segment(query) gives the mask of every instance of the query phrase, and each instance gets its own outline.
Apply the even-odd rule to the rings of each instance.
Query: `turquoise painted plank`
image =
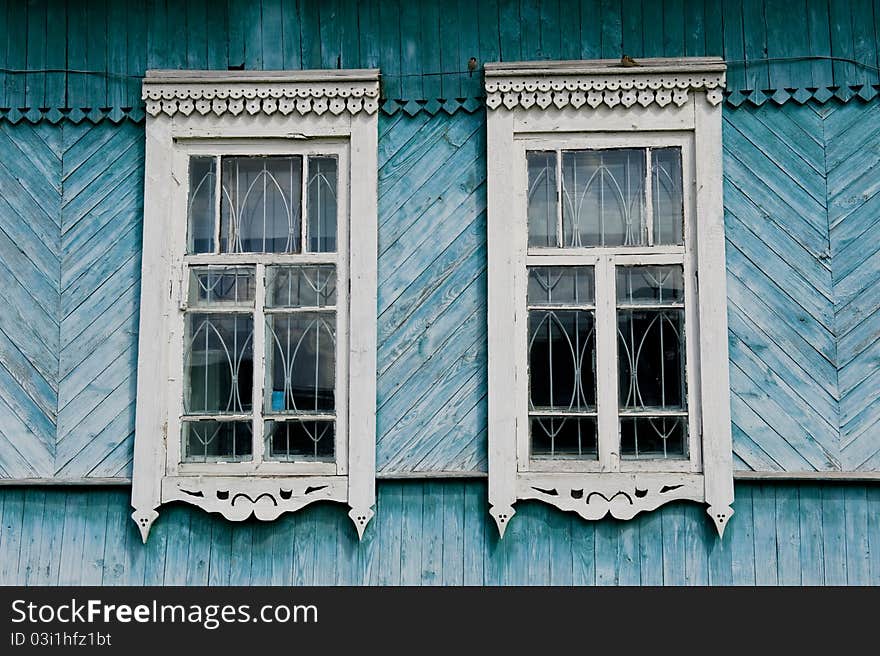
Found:
[[[27,522],[27,529],[23,528],[17,563],[19,577],[23,578],[25,585],[36,585],[36,581],[39,577],[41,543],[45,526],[50,529],[45,532],[50,533],[51,528],[45,524],[44,517],[46,495],[44,490],[32,487],[24,490],[22,517],[23,524]]]
[[[138,105],[140,100],[140,81],[139,76],[143,75],[147,66],[147,52],[148,26],[146,18],[147,14],[145,0],[133,0],[127,3],[129,8],[126,29],[127,44],[126,71],[128,76],[126,81],[127,97],[126,106],[134,107]]]
[[[479,35],[478,17],[473,0],[458,0],[458,28],[460,32],[458,61],[459,71],[466,71],[470,57],[477,58],[478,66],[481,66],[481,47]],[[465,98],[482,97],[482,77],[477,71],[472,74],[461,74],[461,96]],[[450,11],[452,11],[452,6],[450,2]]]
[[[315,525],[314,508],[307,508],[302,512],[296,515],[296,525],[294,538],[293,561],[293,585],[314,585],[314,570],[315,566],[314,557]]]
[[[663,46],[664,56],[673,57],[677,57],[682,56],[685,52],[685,45],[686,39],[683,0],[665,0],[663,4],[664,13],[663,28]]]
[[[645,56],[644,29],[646,25],[643,16],[643,5],[639,2],[627,2],[622,13],[621,23],[622,37],[622,52],[637,59]],[[649,32],[652,28],[648,26]]]
[[[47,4],[45,37],[46,43],[46,67],[50,69],[65,69],[67,60],[66,25],[66,3],[62,0],[48,0]],[[60,107],[67,106],[66,97],[66,77],[63,71],[45,74],[45,94],[43,100],[43,107]],[[6,22],[1,17],[0,22]],[[0,12],[4,12],[1,7]]]
[[[443,550],[446,545],[443,534],[444,524],[441,520],[444,516],[444,485],[439,482],[433,481],[423,484],[423,496],[420,538],[421,548],[421,574],[420,579],[421,585],[441,585],[443,581],[440,575],[443,565]]]
[[[208,69],[217,70],[225,70],[229,64],[228,53],[228,38],[218,38],[212,35],[229,35],[227,6],[223,4],[210,3],[210,5],[206,4],[205,25],[206,40],[205,51],[206,65]],[[289,68],[299,68],[292,66]]]
[[[113,107],[122,107],[127,105],[128,92],[127,67],[127,23],[129,7],[124,3],[110,2],[107,7],[107,44],[106,69],[109,75],[106,81],[106,106]]]
[[[399,20],[401,39],[400,49],[402,97],[408,99],[421,99],[426,97],[423,90],[421,73],[422,69],[420,48],[424,47],[420,37],[420,25],[419,4],[410,2],[401,2],[400,7]]]
[[[572,585],[596,585],[595,522],[587,522],[574,515],[570,520],[571,532],[571,541],[573,554],[572,559]]]
[[[251,551],[259,556],[255,558],[252,556],[250,576],[252,585],[265,585],[272,575],[273,569],[271,560],[260,554],[271,553],[273,542],[273,534],[277,527],[275,522],[256,521],[253,526]],[[325,522],[325,526],[318,533],[319,539],[316,548],[316,561],[319,565],[316,569],[321,572],[320,585],[333,585],[335,581],[335,569],[329,564],[335,562],[336,550],[336,523]],[[327,542],[332,542],[332,548],[327,548]]]
[[[23,71],[27,66],[27,37],[28,29],[27,25],[28,5],[23,2],[8,2],[7,10],[6,35],[6,48],[5,67],[12,70]],[[26,75],[20,73],[6,74],[6,106],[24,107],[26,100]]]
[[[752,61],[767,59],[767,39],[762,0],[743,0],[742,9],[745,59]],[[769,73],[767,63],[759,62],[747,64],[745,69],[746,81],[746,88],[753,90],[763,90],[769,88]]]
[[[301,25],[300,35],[302,52],[302,68],[320,68],[322,64],[322,46],[318,26],[320,2],[316,0],[302,0],[300,5]]]
[[[823,513],[822,524],[825,585],[847,585],[847,580],[846,507],[845,503],[846,487],[839,485],[827,485],[822,487],[822,497]]]
[[[551,59],[564,59],[561,56],[561,36],[560,23],[561,19],[560,10],[560,0],[541,0],[539,12],[539,21],[538,25],[541,38],[541,51],[544,57]]]
[[[418,5],[420,26],[419,54],[420,58],[419,69],[423,74],[421,78],[422,88],[422,97],[428,100],[443,98],[442,81],[442,76],[438,74],[441,70],[441,49],[440,30],[442,9],[439,5],[432,3],[422,3]],[[496,55],[493,59],[498,59]]]
[[[602,28],[601,33],[601,54],[602,58],[613,59],[618,59],[622,54],[622,4],[617,0],[600,0]]]
[[[831,47],[831,54],[836,57],[853,60],[855,56],[853,39],[852,16],[852,3],[847,0],[829,0]],[[848,89],[850,81],[859,79],[860,75],[859,67],[849,63],[838,61],[834,61],[833,66],[834,84]],[[842,92],[838,91],[839,98]]]
[[[694,3],[690,2],[684,4],[684,56],[705,56],[707,52],[707,32],[706,27],[708,7],[698,2]],[[708,5],[715,8],[720,12],[719,3],[709,3]],[[720,20],[717,25],[716,29],[721,28]]]
[[[361,64],[362,58],[360,51],[360,27],[358,21],[358,10],[357,3],[346,0],[339,0],[338,25],[340,48],[340,56],[335,63],[343,68],[352,68],[365,67]],[[363,29],[369,29],[366,24]]]
[[[231,544],[230,571],[228,585],[237,586],[248,586],[255,583],[251,576],[251,572],[254,558],[253,540],[254,526],[257,520],[250,519],[233,526]],[[308,561],[307,565],[308,575],[296,583],[300,585],[313,585],[314,581],[313,575],[314,569],[317,565],[314,555],[314,539],[308,544],[307,555]],[[309,512],[308,520],[314,525],[313,512]],[[260,558],[259,551],[256,559]]]
[[[859,66],[852,79],[852,84],[869,85],[878,83],[878,72],[868,67],[876,67],[878,51],[874,20],[874,9],[872,0],[851,0],[850,7],[852,18],[853,58],[864,66]],[[864,97],[873,98],[877,92],[869,92]]]
[[[730,522],[726,525],[723,539],[718,539],[710,534],[707,538],[709,542],[708,551],[708,586],[725,586],[734,585],[733,561],[734,555],[733,543],[735,539],[734,534],[738,529],[741,522],[738,516],[736,523]],[[734,505],[739,505],[737,498]]]
[[[521,28],[519,0],[498,0],[499,50],[499,60],[504,61],[518,61],[522,60],[521,49]],[[442,37],[442,25],[441,27],[441,39]]]
[[[800,546],[801,542],[799,518],[800,506],[797,488],[789,485],[779,485],[776,489],[776,534],[778,565],[778,581],[780,585],[801,585],[801,569]]]
[[[103,573],[106,566],[104,558],[106,539],[108,508],[108,495],[96,495],[92,494],[88,496],[86,513],[90,517],[95,517],[97,521],[89,521],[86,527],[82,550],[82,567],[81,580],[83,585],[98,585],[102,583]]]
[[[58,585],[61,559],[58,557],[62,550],[63,534],[58,528],[63,526],[66,515],[66,504],[67,498],[65,494],[57,491],[47,491],[42,518],[43,523],[48,529],[44,528],[40,551],[34,576],[32,580],[33,585]],[[122,514],[126,514],[127,505],[121,506]],[[123,549],[126,554],[129,550]]]
[[[731,551],[731,568],[732,584],[737,585],[756,585],[756,555],[754,549],[754,522],[752,501],[753,497],[754,486],[748,485],[736,485],[734,507],[736,520],[731,519],[725,531],[725,540],[729,540]]]
[[[173,524],[175,529],[169,532],[166,540],[165,565],[162,584],[172,586],[183,586],[186,582],[191,534],[191,524],[194,514],[182,505],[175,505],[165,510],[169,523]]]
[[[7,0],[0,0],[0,34],[8,34],[8,4]],[[4,107],[8,106],[6,88],[8,82],[11,74],[4,72],[0,72],[0,106]],[[7,45],[5,40],[0,41],[0,66],[6,68],[7,50]]]
[[[560,45],[559,58],[565,60],[579,60],[582,46],[580,38],[580,3],[572,0],[560,0],[560,12],[561,16],[560,23]]]
[[[869,521],[867,497],[864,487],[850,488],[846,490],[844,505],[845,516],[846,566],[847,582],[851,585],[856,585],[870,580],[870,550],[868,538],[868,525]],[[876,516],[870,521],[877,521]]]
[[[439,47],[439,57],[441,93],[444,99],[462,98],[461,82],[462,78],[460,71],[466,70],[466,62],[464,66],[460,63],[460,32],[458,28],[458,20],[457,7],[450,3],[443,8],[443,20],[439,21],[438,29]]]
[[[462,527],[463,561],[463,584],[471,586],[483,585],[486,580],[484,545],[493,538],[492,531],[494,527],[491,518],[487,522],[488,512],[487,495],[488,491],[485,483],[465,482],[461,487],[464,502],[459,522]],[[448,528],[451,537],[457,542],[457,523]],[[454,551],[447,555],[444,551],[444,559],[455,559]],[[446,531],[449,524],[445,524]]]
[[[359,585],[378,585],[379,576],[380,558],[382,549],[381,532],[377,525],[371,522],[364,534],[364,536],[359,545],[359,555],[358,570],[354,582]],[[345,522],[345,528],[339,534],[346,537],[340,539],[347,539],[352,540],[357,539],[356,531],[350,519]]]
[[[535,60],[544,58],[541,51],[540,38],[540,31],[538,28],[540,17],[540,0],[520,0],[520,15],[521,55],[524,60]]]
[[[500,577],[491,579],[492,581],[503,582],[512,585],[529,585],[530,552],[529,547],[529,536],[533,528],[533,512],[538,504],[527,501],[516,504],[515,510],[521,521],[510,521],[506,527],[504,539],[499,538],[496,526],[493,537],[500,542],[499,548],[493,555],[493,559],[498,558],[498,569],[493,568],[493,573],[500,572]]]
[[[755,583],[760,586],[778,585],[778,572],[777,539],[775,527],[775,487],[771,485],[758,485],[753,488],[752,501],[752,506],[755,564]]]
[[[405,483],[402,490],[402,505],[404,512],[401,528],[400,557],[400,579],[399,584],[407,586],[418,585],[422,579],[422,532],[424,528],[424,516],[423,512],[425,497],[424,486],[417,484]]]
[[[663,529],[662,514],[654,513],[645,513],[640,522],[639,531],[639,544],[640,584],[644,586],[659,586],[663,584]]]
[[[684,528],[685,514],[681,503],[676,503],[665,509],[662,518],[662,551],[663,585],[684,585],[686,577],[686,565],[684,561],[685,552],[685,532]]]
[[[0,585],[11,585],[20,579],[19,562],[24,532],[31,520],[24,517],[24,491],[20,489],[3,490],[2,521],[0,537]]]
[[[602,26],[600,0],[580,0],[580,27],[581,59],[596,59],[601,57],[602,47]],[[524,52],[522,58],[526,58]]]
[[[359,573],[359,559],[361,551],[361,542],[350,539],[349,534],[353,527],[344,519],[339,517],[337,512],[336,521],[341,523],[336,534],[337,538],[334,571],[335,569],[335,585],[357,585],[361,580]],[[368,548],[377,542],[376,527],[374,523],[371,533],[370,542],[367,546]],[[372,581],[378,584],[378,576],[373,576],[371,572]],[[372,566],[373,570],[378,569]]]
[[[212,522],[208,585],[216,586],[229,585],[232,559],[232,523],[225,520],[219,520]],[[292,564],[288,560],[289,566],[292,571]]]
[[[798,488],[800,509],[799,516],[800,576],[802,585],[821,585],[824,580],[823,536],[822,523],[822,494],[820,485],[805,485]]]
[[[619,556],[621,533],[621,528],[617,520],[606,518],[595,523],[595,567],[596,585],[603,586],[611,586],[620,584],[619,571]]]
[[[83,570],[84,546],[87,531],[91,523],[88,506],[90,496],[97,496],[82,490],[72,490],[67,493],[67,498],[62,532],[63,540],[58,557],[59,561],[59,570],[58,585],[73,585],[85,578]],[[8,498],[3,510],[6,514],[9,503]],[[161,541],[161,530],[157,540],[158,545]],[[162,583],[160,578],[156,583]],[[164,548],[162,554],[164,561]]]
[[[212,34],[208,32],[209,9],[207,0],[187,0],[185,7],[186,41],[186,67],[194,69],[208,69],[208,45],[209,33],[213,39],[218,37],[217,33]],[[223,14],[222,10],[216,13]]]
[[[474,572],[474,563],[466,561],[471,550],[465,544],[465,528],[476,529],[478,527],[466,527],[467,513],[474,512],[478,513],[474,519],[479,519],[480,506],[472,507],[466,502],[466,483],[450,483],[436,485],[436,495],[442,498],[442,514],[438,513],[435,520],[441,522],[441,535],[438,542],[433,533],[429,536],[437,542],[433,546],[433,551],[442,551],[442,563],[433,583],[445,585],[465,585],[466,569],[470,585],[473,585],[477,577]],[[477,534],[472,537],[482,543],[482,532],[477,529]],[[427,510],[427,505],[423,510],[423,521]]]
[[[262,65],[266,70],[275,70],[284,68],[284,50],[282,0],[261,0],[261,25]]]
[[[548,537],[549,529],[547,516],[540,512],[541,510],[537,504],[522,504],[523,515],[522,519],[529,522],[531,531],[526,532],[523,551],[526,555],[526,561],[518,568],[525,568],[526,576],[526,584],[534,586],[544,586],[549,584],[551,569],[551,547]]]
[[[300,5],[299,0],[281,0],[282,8],[282,28],[283,54],[283,69],[302,69],[301,26]]]
[[[382,80],[381,84],[383,97],[393,99],[403,99],[403,91],[401,74],[401,38],[398,21],[400,13],[400,6],[398,0],[380,0],[378,9],[379,21],[378,25],[380,50],[379,66],[382,72]]]
[[[86,3],[68,3],[67,20],[67,52],[66,67],[75,70],[87,70],[86,34],[88,33]],[[86,75],[73,73],[68,73],[66,77],[66,98],[68,107],[83,107],[88,101],[85,94],[86,86]]]
[[[127,534],[135,526],[128,513],[127,499],[120,494],[108,493],[106,501],[107,510],[106,517],[106,527],[100,585],[107,586],[127,585],[130,573],[127,569],[127,563],[128,551],[126,545]],[[205,531],[199,531],[199,535],[205,535],[210,542],[210,530]]]
[[[869,584],[875,586],[880,585],[880,520],[880,489],[876,486],[869,486],[866,491],[868,522],[868,545],[870,557],[870,577]]]
[[[705,509],[696,504],[684,504],[682,508],[685,524],[684,528],[685,572],[685,585],[694,585],[704,586],[709,584],[708,546],[712,544],[712,540],[717,538],[717,534],[710,523],[705,521],[706,517]]]
[[[228,32],[227,47],[228,65],[231,67],[245,67],[246,61],[246,33],[247,29],[246,20],[246,16],[247,4],[236,0],[228,0]]]
[[[212,525],[217,519],[207,512],[191,513],[189,529],[188,549],[185,562],[185,579],[184,584],[188,586],[203,586],[208,584],[210,562],[212,531]],[[273,527],[280,533],[283,529],[283,522],[282,525]]]
[[[47,2],[43,0],[29,0],[27,4],[27,38],[26,69],[40,71],[47,68]],[[26,107],[45,107],[45,73],[37,72],[26,75],[25,102]]]
[[[246,70],[260,70],[264,69],[263,56],[263,43],[261,29],[261,4],[256,2],[244,3],[242,19],[243,23],[244,53],[244,64]]]
[[[810,54],[817,55],[831,56],[829,4],[826,0],[807,0],[808,33]],[[810,63],[812,86],[817,87],[827,87],[834,85],[832,61],[818,59]]]
[[[292,514],[285,514],[274,523],[271,535],[271,544],[266,546],[266,552],[269,559],[269,583],[274,586],[290,586],[292,582],[292,570],[293,552],[295,541],[296,516]]]
[[[619,570],[618,581],[620,585],[629,586],[639,586],[641,581],[640,540],[640,523],[624,522],[619,528],[618,557],[618,566]]]
[[[379,540],[381,547],[378,556],[378,584],[384,586],[399,585],[401,580],[401,548],[405,513],[404,502],[404,491],[408,484],[399,482],[388,484],[380,498],[378,510],[384,519],[375,526],[371,526],[370,530],[380,532]]]

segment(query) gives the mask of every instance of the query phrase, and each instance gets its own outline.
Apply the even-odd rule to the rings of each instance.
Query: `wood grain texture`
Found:
[[[511,584],[556,585],[682,585],[871,584],[880,579],[876,554],[880,488],[862,484],[737,484],[737,512],[721,542],[699,508],[675,503],[627,522],[608,519],[588,523],[540,503],[524,502],[502,542],[485,508],[486,484],[473,482],[384,482],[379,485],[377,514],[360,543],[342,507],[321,503],[267,524],[253,521],[236,523],[178,504],[159,518],[146,546],[141,544],[135,525],[128,520],[128,491],[124,488],[85,491],[54,489],[39,491],[0,489],[0,584],[41,585],[76,584],[115,585],[289,584],[298,585],[488,585]]]
[[[481,96],[481,75],[467,71],[471,56],[478,62],[535,59],[619,58],[624,52],[635,57],[722,55],[730,61],[730,104],[842,99],[874,99],[878,90],[877,1],[805,0],[795,12],[781,0],[731,0],[722,4],[700,0],[622,3],[617,0],[480,0],[469,2],[374,0],[370,2],[272,0],[207,3],[203,0],[65,2],[34,0],[2,4],[3,45],[0,50],[0,107],[9,121],[24,118],[61,120],[60,108],[73,108],[72,118],[109,116],[116,122],[125,116],[124,108],[140,107],[138,78],[149,68],[210,68],[224,70],[229,66],[251,69],[382,67],[386,109],[412,112],[470,107],[460,101]],[[824,55],[852,60],[796,59]]]

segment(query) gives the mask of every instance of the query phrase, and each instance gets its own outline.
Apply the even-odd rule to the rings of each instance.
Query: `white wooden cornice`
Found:
[[[597,108],[604,105],[609,108],[628,108],[637,104],[646,107],[653,105],[663,107],[670,104],[681,106],[687,103],[692,92],[702,92],[706,101],[715,106],[723,101],[726,65],[721,58],[692,58],[686,59],[639,59],[635,66],[623,66],[617,61],[599,60],[548,62],[489,63],[485,65],[485,82],[486,104],[489,110],[509,109],[545,110],[549,108]]]
[[[204,71],[148,70],[144,79],[142,92],[146,113],[152,117],[183,115],[239,115],[308,113],[340,115],[346,112],[352,115],[360,113],[375,114],[379,107],[379,69],[352,69],[348,70],[294,71]]]

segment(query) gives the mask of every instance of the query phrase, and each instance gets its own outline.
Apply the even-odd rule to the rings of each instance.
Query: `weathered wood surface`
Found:
[[[606,519],[591,523],[539,503],[523,502],[503,541],[499,541],[486,508],[484,482],[388,482],[379,484],[377,513],[361,543],[341,507],[322,503],[269,523],[233,523],[187,506],[175,505],[160,517],[147,544],[142,546],[136,527],[128,518],[128,490],[3,489],[0,493],[0,584],[187,585],[219,584],[368,585],[501,584],[573,585],[880,585],[880,487],[860,484],[737,484],[735,515],[721,542],[699,506],[674,503],[626,522]]]
[[[781,0],[685,0],[663,3],[652,0],[478,0],[474,2],[438,0],[278,0],[210,2],[203,0],[30,0],[0,0],[0,32],[6,39],[0,53],[0,115],[10,120],[61,120],[60,108],[72,108],[71,119],[108,117],[118,122],[130,108],[140,108],[139,78],[147,68],[277,69],[284,68],[382,68],[386,112],[474,110],[479,103],[465,101],[480,96],[480,75],[468,73],[468,61],[473,56],[478,62],[541,59],[619,58],[624,53],[636,57],[723,55],[731,64],[728,78],[731,104],[839,99],[876,96],[880,61],[876,28],[880,14],[880,0],[802,0],[797,7]],[[809,59],[823,54],[857,62]]]

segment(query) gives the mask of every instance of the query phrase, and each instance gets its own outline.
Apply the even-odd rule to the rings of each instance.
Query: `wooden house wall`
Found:
[[[723,131],[732,397],[735,467],[743,472],[880,472],[880,222],[880,103],[843,103],[725,108]],[[0,236],[0,279],[9,308],[0,315],[0,475],[3,479],[128,477],[131,469],[135,382],[143,176],[143,128],[132,123],[0,124]],[[486,471],[486,277],[485,114],[477,112],[381,116],[379,124],[378,475],[451,472],[467,474]]]
[[[634,57],[723,55],[730,65],[728,77],[732,103],[839,98],[872,98],[877,94],[880,0],[578,0],[227,0],[28,0],[0,0],[0,115],[18,118],[60,120],[59,108],[75,108],[73,117],[124,119],[127,109],[140,107],[140,78],[147,68],[277,69],[381,67],[384,96],[392,101],[388,109],[452,111],[481,94],[480,75],[467,73],[467,61],[474,56],[479,63],[498,60],[619,58],[624,52]]]
[[[343,507],[331,504],[311,506],[272,522],[231,522],[189,506],[177,505],[164,509],[144,546],[129,515],[127,489],[4,488],[0,494],[0,584],[45,585],[378,585],[522,585],[880,585],[880,487],[861,484],[736,484],[735,514],[721,542],[700,505],[675,503],[625,522],[607,519],[592,523],[535,502],[522,502],[502,541],[486,509],[484,482],[393,482],[380,483],[376,515],[360,543]]]

